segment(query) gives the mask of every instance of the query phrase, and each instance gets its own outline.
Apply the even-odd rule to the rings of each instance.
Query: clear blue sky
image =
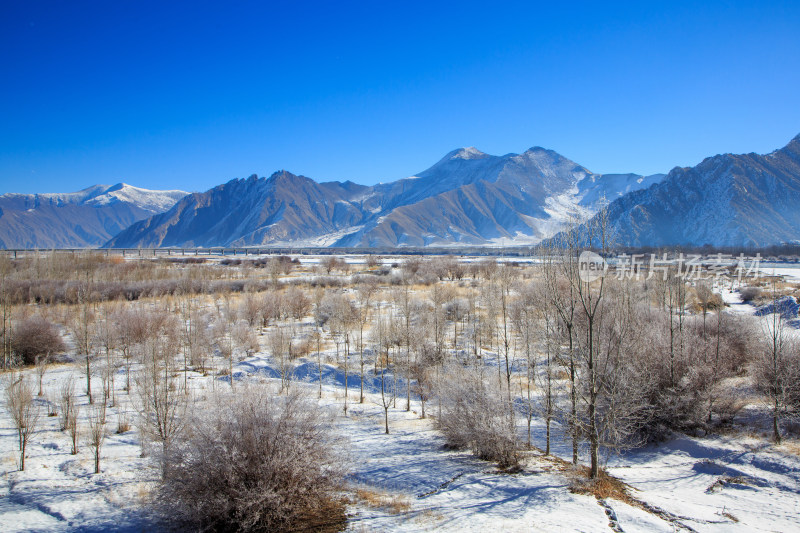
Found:
[[[431,2],[189,2],[0,0],[0,192],[64,192],[99,183],[127,182],[141,187],[204,190],[231,179],[284,169],[322,181],[347,179],[366,184],[397,179],[428,168],[451,149],[472,145],[491,154],[521,152],[534,145],[551,148],[596,172],[665,172],[720,152],[770,152],[800,133],[800,2],[495,2],[442,4]]]

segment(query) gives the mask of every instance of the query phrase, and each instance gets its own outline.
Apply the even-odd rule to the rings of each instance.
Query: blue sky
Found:
[[[322,181],[347,179],[366,184],[397,179],[424,170],[454,148],[471,145],[491,154],[521,152],[536,144],[555,150],[595,172],[667,172],[671,167],[695,165],[707,156],[723,152],[770,152],[800,133],[800,2],[486,2],[482,3],[376,2],[189,2],[0,0],[0,192],[63,192],[94,184],[124,181],[141,187],[204,190],[229,180],[284,169]]]

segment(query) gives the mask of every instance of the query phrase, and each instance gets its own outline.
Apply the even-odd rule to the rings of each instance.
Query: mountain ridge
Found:
[[[498,240],[524,238],[535,243],[550,235],[563,222],[560,207],[591,215],[603,194],[620,192],[603,175],[595,174],[552,150],[534,147],[520,154],[489,155],[473,147],[453,149],[429,168],[407,178],[371,186],[358,185],[351,182],[319,182],[281,170],[264,179],[252,175],[247,190],[231,193],[232,181],[184,199],[170,210],[149,220],[134,224],[107,243],[108,247],[173,246],[280,245],[381,247],[467,244],[484,245]],[[647,185],[663,176],[628,175],[633,178],[625,182],[625,192]],[[236,225],[226,221],[231,217],[221,208],[238,213]],[[592,180],[579,187],[588,177]]]
[[[609,204],[607,217],[615,244],[626,246],[761,246],[800,241],[800,213],[797,208],[800,203],[800,134],[785,146],[767,154],[720,154],[706,158],[694,167],[674,167],[664,179],[648,188],[632,192]]]
[[[111,185],[94,185],[73,193],[39,193],[35,194],[7,193],[0,195],[0,248],[75,248],[100,246],[118,233],[136,222],[168,209],[187,192],[177,190],[157,191],[135,187],[122,183]]]
[[[693,167],[675,167],[667,174],[598,174],[552,150],[535,146],[519,154],[491,155],[471,146],[452,150],[430,167],[407,178],[371,186],[360,185],[349,180],[321,182],[282,169],[266,177],[236,178],[203,192],[150,191],[125,184],[91,186],[75,193],[24,195],[9,193],[0,196],[0,247],[48,247],[73,245],[117,247],[240,246],[280,246],[404,247],[513,244],[532,245],[553,237],[575,219],[589,219],[605,204],[620,245],[761,245],[797,240],[800,235],[800,216],[794,206],[800,204],[800,134],[784,146],[768,154],[721,154],[705,158]],[[34,238],[23,239],[33,226]],[[44,231],[52,224],[56,231]]]

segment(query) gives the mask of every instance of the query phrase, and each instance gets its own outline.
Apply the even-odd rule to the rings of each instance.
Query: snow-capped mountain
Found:
[[[570,216],[591,216],[604,196],[618,197],[615,187],[622,186],[631,191],[659,180],[663,175],[641,177],[625,181],[596,174],[553,151],[534,147],[523,153],[492,156],[471,148],[455,149],[429,169],[412,178],[376,187],[376,195],[382,195],[381,205],[384,209],[378,217],[368,220],[362,229],[339,240],[337,246],[417,246],[462,244],[479,245],[504,242],[510,244],[536,243],[558,231]]]
[[[133,223],[169,209],[187,192],[177,190],[157,191],[138,188],[122,183],[113,186],[95,185],[77,192],[69,193],[24,194],[10,193],[0,195],[0,248],[41,248],[94,247],[100,245]]]
[[[167,212],[135,224],[107,243],[109,247],[270,245],[383,247],[467,244],[479,245],[503,242],[534,243],[557,232],[571,214],[592,216],[603,197],[616,198],[620,194],[649,185],[664,176],[598,175],[552,151],[535,146],[522,154],[490,155],[471,147],[452,151],[430,168],[409,178],[369,187],[346,182],[318,183],[308,178],[281,171],[266,179],[253,176],[246,180],[234,180],[203,193],[187,196]]]
[[[205,192],[186,195],[180,191],[148,191],[122,184],[111,187],[95,186],[73,194],[0,195],[0,245],[8,247],[55,247],[104,245],[109,247],[222,246],[257,246],[266,245],[376,247],[535,244],[560,232],[570,220],[590,218],[607,201],[616,245],[763,245],[800,240],[800,135],[783,148],[767,155],[720,155],[708,158],[693,168],[675,168],[667,175],[597,174],[551,150],[535,146],[521,154],[489,155],[472,147],[453,150],[428,169],[402,180],[370,187],[347,182],[320,182],[282,170],[266,178],[236,179]]]
[[[726,154],[709,157],[695,167],[674,169],[660,182],[646,189],[632,192],[609,204],[608,219],[614,244],[632,246],[694,245],[735,246],[759,246],[800,241],[800,134],[784,147],[767,155],[749,154],[738,155]]]
[[[107,243],[108,247],[229,246],[238,246],[277,243],[302,243],[318,245],[331,244],[338,232],[363,222],[364,212],[356,200],[370,188],[349,182],[318,183],[308,178],[280,170],[268,178],[260,178],[254,175],[246,179],[236,179],[203,193],[194,193],[183,198],[169,211],[134,224]]]

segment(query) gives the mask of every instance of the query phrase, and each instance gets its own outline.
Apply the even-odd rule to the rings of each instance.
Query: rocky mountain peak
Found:
[[[465,160],[482,159],[489,157],[488,154],[485,153],[472,146],[468,147],[460,148],[450,153],[453,154],[449,159],[463,159]]]

